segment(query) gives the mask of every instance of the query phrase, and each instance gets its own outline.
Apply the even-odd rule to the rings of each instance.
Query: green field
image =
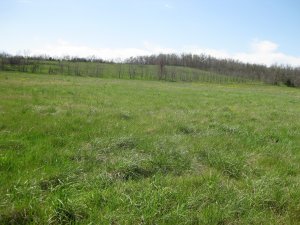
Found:
[[[116,79],[73,76],[31,74],[12,72],[0,72],[0,224],[224,224],[300,224],[300,89],[251,83],[227,83],[221,84],[210,82],[174,82]]]

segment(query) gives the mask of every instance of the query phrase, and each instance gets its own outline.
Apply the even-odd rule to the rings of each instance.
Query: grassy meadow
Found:
[[[11,72],[0,72],[0,224],[300,224],[300,89],[267,85],[256,83],[172,82],[118,79]]]

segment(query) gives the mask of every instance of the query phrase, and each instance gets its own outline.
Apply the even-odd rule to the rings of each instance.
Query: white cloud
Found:
[[[56,43],[52,44],[49,44],[42,48],[32,50],[31,53],[33,55],[41,55],[46,54],[52,56],[60,57],[68,55],[73,56],[84,57],[95,56],[107,59],[120,58],[126,58],[132,56],[142,55],[146,55],[150,53],[146,50],[135,48],[126,48],[122,49],[112,48],[93,48],[83,45],[75,45],[68,42],[62,39],[59,39]]]
[[[175,49],[162,47],[158,45],[152,43],[148,41],[144,41],[143,43],[144,49],[148,51],[150,53],[148,54],[152,54],[169,53],[173,53],[177,51]]]
[[[217,58],[229,58],[244,62],[264,64],[269,66],[275,64],[288,64],[294,66],[300,66],[300,57],[293,56],[282,53],[278,49],[279,46],[275,43],[265,40],[261,41],[255,40],[250,44],[251,50],[248,52],[243,52],[231,53],[225,50],[203,48],[196,46],[185,46],[179,49],[166,48],[153,44],[147,41],[143,42],[143,47],[139,48],[94,48],[83,45],[75,45],[59,38],[55,43],[49,44],[42,48],[31,50],[31,55],[37,55],[44,54],[61,57],[66,55],[84,57],[94,56],[106,59],[118,59],[116,58],[124,59],[133,56],[156,54],[163,53],[175,53],[179,54],[182,53],[205,54],[213,56]]]
[[[277,44],[270,41],[266,41],[266,40],[264,41],[254,40],[251,45],[253,52],[268,53],[276,52],[277,48],[278,50],[278,46]]]
[[[254,40],[251,44],[252,50],[251,52],[245,53],[237,53],[232,55],[233,58],[241,61],[246,62],[261,64],[264,64],[269,66],[275,64],[296,66],[296,67],[300,66],[300,57],[299,57],[288,55],[279,51],[279,45],[273,42],[269,41],[262,41]]]
[[[31,51],[31,55],[42,55],[46,54],[50,56],[62,57],[68,55],[72,56],[85,57],[94,56],[99,57],[105,59],[116,59],[118,58],[123,59],[128,58],[132,56],[138,56],[154,54],[165,53],[173,53],[174,49],[159,47],[161,46],[154,45],[146,41],[143,44],[143,48],[93,48],[83,45],[75,45],[66,41],[62,39],[58,39],[55,43],[49,44],[42,48],[34,49]]]
[[[207,54],[213,56],[217,58],[228,58],[248,63],[263,64],[269,66],[276,64],[283,65],[289,65],[293,66],[298,67],[300,66],[300,57],[288,55],[279,51],[278,48],[280,47],[276,43],[266,40],[261,41],[257,40],[253,40],[250,44],[251,50],[248,52],[241,52],[231,53],[225,50],[199,48],[191,46],[184,49],[184,52],[189,52],[197,54],[201,54],[202,53]]]

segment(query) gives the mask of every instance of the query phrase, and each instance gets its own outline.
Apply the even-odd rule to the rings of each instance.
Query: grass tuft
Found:
[[[11,225],[21,225],[32,224],[34,220],[34,216],[31,210],[24,208],[22,209],[14,210],[5,214],[0,214],[0,224]]]
[[[51,216],[49,220],[49,224],[75,224],[87,217],[87,214],[79,207],[75,205],[67,199],[62,200],[58,199],[54,204],[54,212],[52,216]]]
[[[138,165],[128,165],[120,168],[115,171],[114,170],[113,177],[124,180],[137,180],[145,178],[152,176],[155,172],[153,169],[145,167]]]
[[[112,144],[110,145],[118,149],[122,149],[124,150],[128,149],[132,149],[136,147],[137,145],[137,139],[136,141],[133,137],[129,136],[131,137],[121,137],[117,139],[113,140]]]

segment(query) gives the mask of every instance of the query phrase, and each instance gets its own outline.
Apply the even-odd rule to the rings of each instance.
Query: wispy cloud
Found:
[[[133,56],[137,56],[154,54],[165,53],[178,53],[207,54],[219,58],[229,58],[244,62],[260,64],[264,64],[269,66],[275,64],[281,64],[295,66],[300,66],[300,57],[288,55],[281,52],[280,53],[278,44],[267,40],[253,40],[250,44],[250,51],[246,52],[241,52],[231,53],[225,50],[204,48],[196,46],[185,46],[179,49],[167,48],[154,44],[148,41],[143,42],[143,47],[139,48],[93,48],[89,46],[81,45],[75,45],[62,39],[58,39],[55,43],[49,44],[41,48],[31,50],[32,55],[46,54],[48,55],[60,57],[67,55],[84,57],[95,56],[107,59],[114,59],[118,58],[123,59]]]

